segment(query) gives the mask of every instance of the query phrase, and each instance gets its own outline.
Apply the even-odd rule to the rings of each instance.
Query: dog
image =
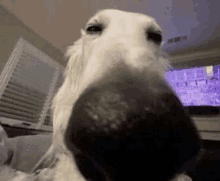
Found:
[[[94,180],[112,181],[125,180],[180,180],[186,172],[193,170],[203,146],[199,135],[194,124],[177,96],[165,79],[165,72],[171,67],[166,54],[161,50],[162,31],[157,22],[151,17],[147,15],[111,9],[107,9],[99,12],[88,21],[85,30],[81,31],[82,37],[70,46],[66,54],[69,60],[65,73],[65,81],[53,99],[53,140],[52,145],[33,171],[32,180],[38,179],[58,181],[68,181],[75,180],[79,181]]]

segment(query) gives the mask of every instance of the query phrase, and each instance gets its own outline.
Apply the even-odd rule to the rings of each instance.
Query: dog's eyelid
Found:
[[[91,26],[98,25],[98,23],[89,23],[86,25],[86,29],[87,28]]]
[[[155,33],[160,34],[162,37],[162,31],[158,30],[155,30]]]
[[[156,33],[162,35],[162,31],[160,29],[156,28],[148,28],[146,32]]]
[[[96,19],[92,19],[94,20],[90,20],[86,25],[86,28],[91,26],[98,25],[100,24],[98,20]]]

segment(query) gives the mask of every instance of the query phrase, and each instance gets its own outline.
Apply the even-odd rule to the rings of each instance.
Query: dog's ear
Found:
[[[8,138],[8,136],[3,127],[0,125],[0,146],[4,146],[6,141]]]
[[[84,36],[86,33],[82,28],[81,31],[81,36]]]
[[[67,78],[71,79],[71,81],[73,81],[74,86],[76,83],[75,81],[79,78],[84,68],[86,62],[85,61],[83,58],[82,53],[83,55],[83,46],[82,48],[83,42],[83,38],[81,38],[75,42],[74,43],[73,45],[68,47],[66,54],[65,52],[65,56],[68,60],[69,58],[68,63],[64,74],[67,80]],[[82,37],[84,33],[84,32],[82,29]]]
[[[11,162],[11,156],[8,156],[14,153],[12,153],[13,151],[7,146],[7,142],[8,136],[3,127],[0,124],[0,165],[7,164],[10,160]]]
[[[56,152],[57,154],[57,152],[54,146],[52,144],[51,146],[46,153],[40,160],[36,165],[32,171],[33,172],[38,172],[39,170],[43,170],[45,168],[50,168],[54,167],[54,166],[57,161]]]

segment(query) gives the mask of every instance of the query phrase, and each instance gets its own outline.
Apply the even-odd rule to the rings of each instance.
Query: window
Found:
[[[13,125],[37,129],[52,130],[51,125],[52,125],[51,121],[50,108],[52,99],[58,87],[63,82],[62,78],[64,67],[55,61],[47,55],[22,38],[20,38],[17,44],[3,70],[0,76],[0,121],[5,124]]]

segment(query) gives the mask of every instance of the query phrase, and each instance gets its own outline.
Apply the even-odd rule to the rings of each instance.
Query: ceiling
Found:
[[[219,1],[217,0],[208,2],[207,0],[128,0],[110,0],[106,1],[100,0],[44,0],[37,0],[33,1],[27,0],[18,1],[14,0],[0,0],[1,5],[2,4],[28,26],[41,36],[63,52],[65,52],[67,46],[71,44],[80,37],[80,29],[84,27],[87,21],[97,10],[102,9],[111,8],[142,13],[147,14],[154,17],[161,26],[163,30],[164,49],[169,52],[178,51],[185,48],[203,46],[201,47],[206,47],[213,42],[218,49],[220,46],[220,18]],[[176,43],[167,43],[168,39],[180,36],[186,36],[187,36],[186,40],[183,40]]]

